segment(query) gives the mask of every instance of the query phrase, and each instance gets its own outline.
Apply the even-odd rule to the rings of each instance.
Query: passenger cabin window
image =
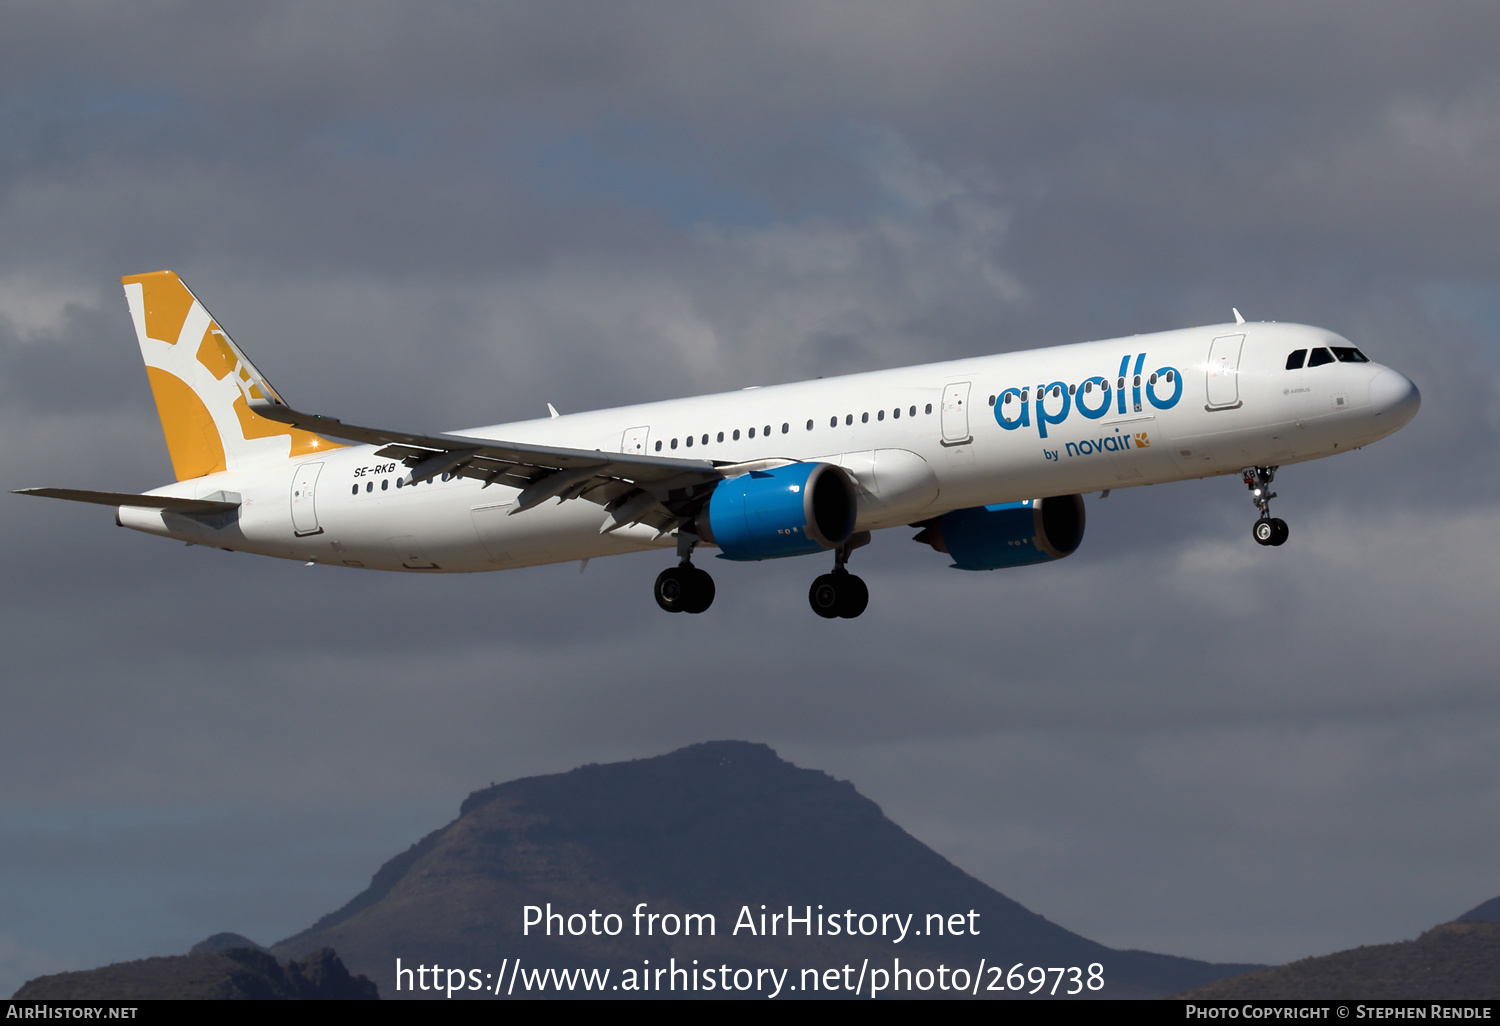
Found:
[[[662,451],[663,444],[661,440],[656,440],[654,447],[657,452]]]
[[[1365,363],[1369,362],[1368,358],[1357,348],[1349,347],[1331,347],[1335,357],[1339,362],[1358,363]]]
[[[1299,349],[1291,353],[1288,357],[1286,363],[1286,370],[1295,370],[1302,369],[1304,365],[1307,353],[1307,349]]]
[[[1310,356],[1307,366],[1310,368],[1328,364],[1334,362],[1334,358],[1328,349],[1319,347],[1311,350]]]

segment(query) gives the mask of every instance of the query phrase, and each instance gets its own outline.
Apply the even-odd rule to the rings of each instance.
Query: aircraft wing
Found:
[[[378,456],[402,461],[410,470],[414,484],[447,473],[515,487],[521,491],[511,513],[520,513],[551,499],[584,498],[604,506],[607,514],[600,533],[640,521],[664,534],[695,513],[725,473],[715,462],[545,446],[447,434],[425,435],[346,424],[337,419],[302,413],[275,402],[261,400],[251,405],[257,415],[322,435],[379,446]]]

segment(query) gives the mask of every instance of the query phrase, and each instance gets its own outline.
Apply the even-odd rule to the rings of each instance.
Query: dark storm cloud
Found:
[[[1470,215],[1476,201],[1494,205],[1494,177],[1484,173],[1496,143],[1496,80],[1481,71],[1491,12],[1481,5],[1447,7],[1442,17],[1404,5],[1287,5],[1234,14],[1188,5],[1019,6],[1000,11],[988,5],[774,5],[749,11],[575,5],[562,12],[533,8],[360,5],[242,7],[211,15],[182,5],[86,10],[97,31],[79,36],[76,19],[37,9],[7,36],[12,176],[103,169],[118,159],[166,188],[215,191],[219,229],[309,239],[397,231],[414,268],[448,253],[469,269],[511,249],[534,251],[558,231],[513,193],[505,157],[579,133],[606,133],[618,160],[639,133],[656,159],[671,159],[778,208],[832,201],[851,176],[830,145],[841,121],[890,124],[951,165],[977,161],[1053,220],[1049,198],[1083,204],[1139,246],[1139,225],[1156,225],[1158,238],[1232,231],[1255,240],[1301,222],[1311,238],[1335,229],[1432,256],[1490,254]],[[501,230],[488,248],[467,232],[476,222]],[[177,216],[190,221],[207,197],[187,194]],[[396,248],[386,245],[348,245],[355,260]],[[1108,223],[1095,227],[1094,244],[1111,238]],[[171,204],[145,197],[155,216]]]
[[[768,740],[797,761],[848,777],[926,841],[1035,910],[1108,943],[1228,959],[1282,959],[1412,934],[1497,892],[1493,684],[1500,306],[1495,260],[1500,82],[1492,71],[1493,5],[1286,4],[1227,10],[1191,5],[797,4],[724,7],[661,5],[46,5],[11,11],[0,47],[0,483],[134,489],[158,484],[170,471],[117,281],[120,274],[173,266],[293,402],[355,421],[437,430],[707,391],[1217,321],[1235,304],[1251,317],[1326,324],[1418,380],[1425,406],[1411,427],[1364,452],[1282,470],[1277,511],[1293,522],[1292,545],[1262,553],[1246,537],[1253,512],[1238,481],[1218,479],[1090,497],[1085,548],[1061,565],[965,575],[893,530],[855,558],[875,597],[863,620],[830,625],[811,617],[802,598],[814,561],[715,567],[720,597],[705,617],[663,617],[646,595],[659,555],[456,579],[380,577],[180,546],[113,528],[107,510],[11,499],[0,634],[9,667],[0,708],[0,991],[43,969],[165,952],[227,927],[266,941],[303,927],[353,894],[376,866],[490,780],[657,752],[714,736]],[[236,867],[240,876],[177,869],[205,859]]]

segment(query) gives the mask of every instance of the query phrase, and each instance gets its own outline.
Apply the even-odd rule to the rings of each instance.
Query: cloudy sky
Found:
[[[1487,3],[1049,3],[78,4],[10,4],[0,60],[0,485],[144,490],[172,477],[118,277],[174,268],[294,404],[359,422],[437,430],[768,383],[1228,320],[1229,313],[1330,327],[1418,381],[1425,403],[1411,426],[1370,449],[1284,470],[1277,482],[1291,543],[1265,551],[1248,536],[1254,510],[1234,477],[1089,496],[1089,538],[1063,564],[969,575],[893,530],[855,557],[873,600],[859,621],[819,621],[805,605],[815,559],[719,567],[717,604],[703,617],[666,617],[649,598],[660,554],[470,577],[385,576],[191,548],[114,528],[108,510],[4,495],[0,721],[0,994],[36,973],[181,951],[219,929],[274,942],[358,892],[381,862],[450,818],[474,787],[726,737],[766,741],[790,760],[849,779],[916,836],[1029,908],[1100,942],[1210,959],[1276,961],[1409,937],[1500,892],[1500,462],[1500,78],[1492,61],[1500,10]]]

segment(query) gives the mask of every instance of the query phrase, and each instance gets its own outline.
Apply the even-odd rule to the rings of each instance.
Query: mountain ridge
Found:
[[[492,972],[508,957],[573,966],[637,966],[647,959],[711,959],[796,968],[867,958],[935,966],[956,961],[1058,966],[1103,963],[1111,996],[1162,995],[1258,966],[1210,964],[1180,957],[1110,949],[1052,923],[961,870],[899,827],[849,782],[783,761],[768,745],[739,741],[703,742],[660,756],[513,780],[474,791],[462,801],[458,818],[426,836],[376,870],[369,887],[304,930],[271,946],[279,958],[333,945],[352,968],[378,981],[383,997],[396,997],[395,958],[418,965],[433,961]],[[626,927],[638,901],[657,914],[708,914],[715,918],[713,936],[546,936],[523,931],[523,907],[551,905],[563,913],[617,913]],[[791,905],[797,914],[912,915],[913,934],[905,937],[747,936],[728,932],[738,915],[763,905],[772,913]],[[916,924],[973,910],[979,934],[916,934]]]
[[[1500,1000],[1500,921],[1462,918],[1433,927],[1413,940],[1358,947],[1217,980],[1175,996],[1186,1000]]]

